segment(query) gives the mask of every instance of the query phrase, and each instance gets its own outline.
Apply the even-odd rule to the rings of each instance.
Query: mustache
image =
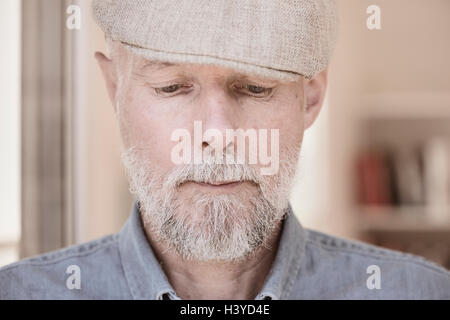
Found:
[[[201,164],[189,164],[176,167],[167,175],[167,183],[173,186],[178,187],[185,183],[190,182],[209,183],[211,184],[219,182],[240,182],[247,181],[259,185],[264,180],[257,169],[249,165],[243,164],[229,164],[203,163]]]
[[[260,189],[266,187],[269,182],[268,176],[261,175],[260,168],[241,161],[235,157],[234,153],[228,152],[222,154],[222,161],[217,162],[217,156],[210,154],[206,154],[203,159],[202,163],[191,163],[178,165],[162,175],[163,169],[146,159],[145,155],[151,152],[150,150],[135,145],[126,149],[122,149],[122,160],[125,165],[127,175],[133,181],[137,179],[154,183],[167,190],[173,190],[185,183],[190,182],[208,183],[212,184],[225,181],[230,182],[247,181],[255,185]],[[294,148],[287,150],[285,159],[281,159],[280,163],[282,171],[289,169],[289,163],[293,162],[298,151]],[[285,174],[292,174],[295,172],[286,172]]]

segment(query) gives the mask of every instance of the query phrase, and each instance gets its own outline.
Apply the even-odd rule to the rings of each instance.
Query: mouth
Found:
[[[244,183],[244,181],[222,181],[209,183],[192,181],[192,183],[205,187],[218,189],[221,188],[233,188],[238,186]]]
[[[258,187],[258,184],[250,180],[245,180],[223,181],[206,182],[190,180],[184,182],[179,185],[179,187],[186,186],[186,187],[191,186],[205,190],[211,191],[226,192],[234,192],[239,190],[237,189],[245,186]]]

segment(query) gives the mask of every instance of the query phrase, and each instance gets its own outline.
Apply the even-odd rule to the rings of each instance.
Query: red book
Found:
[[[390,182],[389,169],[386,157],[381,153],[374,151],[365,151],[358,156],[357,163],[357,172],[359,192],[359,201],[365,205],[386,205],[392,203],[391,194],[391,187]]]

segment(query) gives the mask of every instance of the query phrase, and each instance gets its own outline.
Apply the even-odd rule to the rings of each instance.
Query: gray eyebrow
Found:
[[[167,67],[174,66],[176,65],[172,63],[171,63],[156,61],[152,61],[148,60],[143,66],[142,68],[144,69],[149,68],[153,69],[153,71],[156,71]]]

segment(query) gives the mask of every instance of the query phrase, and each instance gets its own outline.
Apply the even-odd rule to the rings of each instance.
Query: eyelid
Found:
[[[272,89],[277,86],[276,85],[275,83],[266,83],[262,81],[261,82],[257,81],[249,80],[238,80],[240,81],[236,81],[231,85],[233,86],[237,84],[237,85],[244,86],[253,86],[260,87],[268,89]]]
[[[162,88],[167,87],[173,85],[182,85],[190,83],[190,81],[189,80],[181,79],[174,79],[174,80],[158,82],[149,82],[149,86],[150,85],[153,87]]]
[[[194,84],[190,83],[179,83],[175,81],[171,82],[169,82],[165,84],[161,84],[156,87],[157,86],[152,86],[156,94],[162,96],[171,97],[169,96],[174,96],[181,93],[186,93],[187,90],[192,88]],[[174,86],[177,85],[181,87],[177,90],[173,92],[164,92],[163,89],[169,87]]]
[[[232,87],[237,87],[238,90],[246,89],[247,86],[251,86],[260,87],[264,89],[264,92],[269,92],[266,94],[267,93],[256,94],[258,93],[253,93],[248,90],[245,90],[248,92],[247,95],[258,98],[266,98],[271,97],[274,91],[275,87],[275,85],[271,86],[268,86],[264,84],[258,84],[254,82],[248,81],[250,82],[238,82],[233,84]]]

